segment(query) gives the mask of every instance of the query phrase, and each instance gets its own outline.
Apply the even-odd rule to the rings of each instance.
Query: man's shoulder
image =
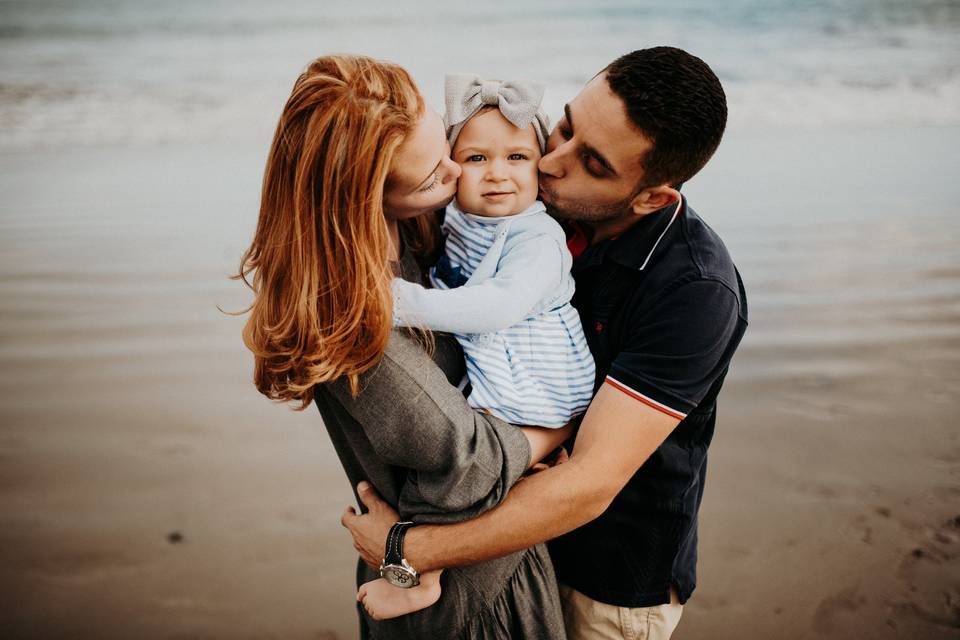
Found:
[[[728,289],[740,298],[743,291],[735,264],[724,242],[717,232],[688,205],[686,210],[679,220],[677,232],[666,255],[654,265],[654,271],[660,271],[658,280],[667,280],[677,283],[699,281],[714,282]]]

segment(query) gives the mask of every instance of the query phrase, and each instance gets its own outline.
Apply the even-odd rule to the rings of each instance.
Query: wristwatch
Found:
[[[408,521],[399,521],[392,526],[387,536],[385,556],[380,567],[380,576],[396,587],[403,588],[411,588],[419,585],[419,574],[406,560],[403,556],[403,540],[407,531],[415,523]]]

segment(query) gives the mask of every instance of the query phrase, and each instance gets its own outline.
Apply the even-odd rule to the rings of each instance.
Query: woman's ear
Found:
[[[680,200],[680,192],[667,185],[659,185],[661,186],[650,187],[643,190],[631,201],[631,209],[635,215],[643,216],[663,208]]]

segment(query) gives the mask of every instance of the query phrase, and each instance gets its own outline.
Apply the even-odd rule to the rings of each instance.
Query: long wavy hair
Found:
[[[359,376],[380,361],[391,331],[392,303],[388,235],[384,215],[383,198],[391,164],[399,147],[416,125],[425,107],[421,95],[408,72],[396,65],[360,56],[332,55],[315,59],[297,80],[280,117],[266,163],[258,224],[254,239],[242,258],[238,275],[255,293],[243,334],[245,344],[255,355],[254,381],[259,392],[277,401],[299,401],[302,410],[312,402],[312,386],[346,376],[355,395],[359,392]],[[438,241],[429,215],[412,220],[415,252],[433,251]]]

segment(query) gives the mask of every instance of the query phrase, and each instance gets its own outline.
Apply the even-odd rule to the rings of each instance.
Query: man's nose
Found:
[[[562,178],[565,172],[564,168],[567,154],[570,152],[568,148],[569,143],[564,142],[546,154],[542,156],[538,164],[538,168],[541,173],[557,178]]]

